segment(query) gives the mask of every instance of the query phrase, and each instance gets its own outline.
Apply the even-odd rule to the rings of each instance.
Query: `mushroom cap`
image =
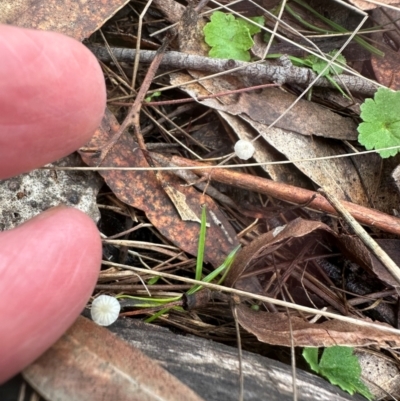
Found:
[[[99,325],[104,326],[108,326],[115,322],[119,315],[121,307],[120,304],[116,298],[111,296],[105,295],[101,295],[93,300],[91,310],[91,316],[93,321]]]
[[[246,140],[242,140],[237,141],[234,147],[234,150],[236,154],[239,158],[243,160],[247,160],[251,158],[255,152],[255,148],[252,143]]]

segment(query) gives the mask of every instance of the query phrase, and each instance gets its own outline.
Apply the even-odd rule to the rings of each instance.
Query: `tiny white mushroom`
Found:
[[[116,298],[111,296],[105,295],[101,295],[92,302],[91,313],[92,320],[99,325],[104,326],[108,326],[115,322],[117,319],[121,309],[120,304]]]
[[[236,154],[239,158],[243,160],[247,160],[251,158],[253,155],[255,151],[255,149],[252,143],[246,140],[241,140],[237,141],[234,147],[234,150]]]

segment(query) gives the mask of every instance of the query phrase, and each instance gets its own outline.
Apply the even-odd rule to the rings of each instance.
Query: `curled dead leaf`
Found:
[[[383,279],[384,275],[377,270],[378,261],[371,254],[357,237],[346,235],[338,235],[323,223],[298,218],[284,226],[278,227],[260,236],[238,253],[226,280],[227,285],[256,294],[261,294],[276,297],[281,293],[283,284],[294,302],[309,306],[310,301],[317,308],[328,304],[344,314],[351,314],[355,312],[350,305],[345,307],[341,298],[331,289],[332,283],[324,285],[321,270],[315,269],[311,261],[319,256],[318,245],[323,243],[321,250],[328,244],[343,250],[346,255]],[[275,345],[290,346],[292,334],[295,346],[312,347],[324,347],[336,345],[358,346],[373,345],[384,347],[399,347],[400,338],[393,334],[387,334],[374,327],[360,326],[335,320],[314,324],[302,317],[291,315],[292,333],[289,324],[289,319],[287,313],[256,312],[246,305],[239,304],[236,315],[238,322],[247,330],[257,336],[259,340]],[[392,248],[396,248],[397,242],[390,244]],[[307,256],[309,262],[301,262]],[[385,276],[387,282],[391,281]],[[324,266],[316,263],[320,267]]]
[[[238,305],[236,314],[239,324],[253,334],[261,341],[272,345],[291,346],[291,337],[293,337],[294,345],[298,347],[327,347],[340,345],[347,346],[357,346],[376,345],[385,348],[400,347],[400,337],[395,334],[383,332],[375,328],[370,328],[336,320],[326,321],[319,324],[314,324],[295,316],[290,316],[291,329],[290,331],[289,320],[287,313],[282,313],[256,312],[244,305]],[[389,325],[381,325],[389,327]]]
[[[383,265],[368,249],[358,237],[342,234],[339,238],[340,240],[339,245],[341,249],[346,255],[347,257],[366,269],[372,272],[381,280],[390,286],[395,287],[399,287],[399,283]],[[390,257],[397,265],[400,265],[399,240],[395,239],[378,239],[376,241],[380,246]]]
[[[276,249],[276,245],[282,244],[282,243],[291,238],[300,238],[320,229],[330,234],[334,234],[332,230],[323,223],[298,218],[286,225],[278,227],[262,235],[261,235],[247,246],[240,250],[233,263],[225,282],[227,286],[234,287],[236,283],[240,278],[245,270],[250,266],[253,261],[262,256],[265,256],[265,252],[269,253]]]

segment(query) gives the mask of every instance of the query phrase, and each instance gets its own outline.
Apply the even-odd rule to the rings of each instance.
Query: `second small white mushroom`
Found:
[[[108,326],[115,322],[117,319],[121,309],[120,304],[116,298],[111,296],[105,295],[100,295],[92,302],[91,313],[92,320],[99,325],[104,326]]]

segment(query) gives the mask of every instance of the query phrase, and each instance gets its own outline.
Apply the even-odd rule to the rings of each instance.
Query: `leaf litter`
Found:
[[[183,220],[176,207],[165,193],[165,189],[156,178],[154,172],[142,171],[127,171],[110,170],[100,172],[107,184],[116,196],[124,203],[144,211],[149,220],[159,232],[184,251],[195,255],[197,251],[197,241],[199,237],[200,225],[201,205],[206,204],[208,213],[215,215],[214,219],[209,215],[208,221],[210,225],[208,229],[205,253],[205,260],[216,267],[221,264],[238,242],[234,229],[212,199],[196,190],[191,186],[182,186],[182,182],[174,174],[167,172],[162,172],[162,181],[171,187],[183,197],[183,203],[198,218],[198,222]],[[142,153],[135,144],[131,136],[125,134],[111,150],[103,161],[104,165],[112,165],[116,167],[149,167]],[[120,126],[111,112],[107,111],[101,125],[87,145],[88,147],[101,148],[112,136]],[[81,152],[82,159],[89,165],[96,166],[97,158],[86,152]]]
[[[133,248],[141,241],[132,241],[124,258],[123,245],[116,259],[114,245],[107,248],[111,259],[133,264],[139,263],[151,269],[165,269],[187,275],[194,264],[190,255],[196,255],[199,224],[195,218],[185,220],[165,192],[164,183],[180,194],[182,203],[199,218],[202,204],[206,203],[209,223],[205,253],[208,269],[216,268],[239,242],[246,246],[237,257],[225,283],[279,299],[284,298],[301,305],[312,305],[318,310],[325,308],[366,321],[381,321],[387,327],[396,325],[393,315],[397,283],[392,280],[385,269],[352,233],[350,229],[336,220],[309,211],[306,204],[297,206],[253,193],[238,196],[228,192],[234,200],[230,207],[223,208],[211,198],[189,186],[171,172],[160,172],[157,180],[153,171],[119,171],[110,169],[101,173],[113,195],[106,192],[102,197],[103,220],[112,217],[116,223],[112,230],[103,223],[104,229],[114,236],[138,227],[136,240],[145,230],[155,245],[176,245],[169,255]],[[155,80],[154,89],[171,84],[181,87],[180,91],[163,92],[166,98],[182,97],[183,92],[194,98],[202,94],[213,94],[231,90],[233,94],[213,100],[202,100],[194,113],[173,116],[191,137],[195,132],[195,122],[215,124],[224,142],[234,144],[238,137],[253,140],[257,135],[255,161],[292,161],[290,168],[269,166],[251,173],[263,175],[266,170],[273,179],[311,189],[320,186],[329,188],[338,198],[391,213],[397,208],[399,198],[397,191],[384,202],[367,183],[372,170],[377,177],[379,170],[385,171],[379,159],[365,155],[367,169],[357,169],[357,162],[346,158],[317,161],[307,164],[298,159],[345,154],[354,149],[358,116],[348,109],[338,109],[303,100],[286,112],[299,93],[299,86],[286,86],[284,90],[270,88],[243,94],[234,94],[235,90],[247,85],[246,79],[231,76],[215,78],[189,85],[186,81],[206,76],[196,70],[186,74],[172,72]],[[308,315],[290,313],[272,304],[257,305],[263,309],[257,312],[249,307],[255,304],[243,299],[236,307],[241,326],[270,344],[289,345],[292,336],[297,346],[372,345],[390,350],[398,347],[398,335],[322,318],[322,322],[313,323]],[[206,50],[201,33],[206,20],[192,11],[181,20],[177,17],[184,9],[174,1],[155,1],[154,6],[172,23],[180,21],[178,43],[171,46],[187,54],[204,55]],[[119,127],[116,117],[123,118],[125,106],[117,99],[128,94],[117,82],[116,69],[104,66],[109,78],[109,105],[102,123],[88,147],[101,147]],[[144,156],[131,137],[126,132],[103,161],[102,165],[112,167],[148,167]],[[235,332],[220,329],[213,323],[212,312],[221,323],[232,324],[226,315],[229,305],[217,302],[214,306],[203,305],[190,322],[194,331],[200,333],[203,325],[209,327],[202,335],[226,341],[226,334]],[[122,1],[117,5],[109,2],[110,9],[103,15],[94,11],[93,18],[84,13],[84,23],[90,22],[89,28],[77,20],[69,28],[58,22],[52,28],[80,39],[86,37],[123,5]],[[112,292],[123,283],[125,292],[140,295],[144,292],[140,279],[130,273],[121,281],[121,268],[115,268],[102,283],[101,291]],[[159,124],[165,124],[171,132],[171,127],[154,114],[151,120],[143,114],[142,125],[155,125],[154,134],[146,138],[147,142],[167,141]],[[145,278],[152,295],[158,297],[173,290],[178,284],[160,280],[151,283]],[[186,318],[182,311],[172,309],[167,317],[161,317],[160,321],[182,328]],[[106,26],[115,40],[121,27],[129,34],[132,30],[123,19],[117,31],[113,21]],[[397,242],[371,229],[395,253]],[[256,223],[245,215],[255,207],[262,211]],[[96,166],[96,157],[80,152],[87,165]],[[374,311],[374,300],[387,306],[388,314]],[[371,56],[374,68],[378,68],[377,56]],[[363,98],[354,93],[354,101],[359,104]],[[188,158],[188,151],[172,150]],[[161,106],[165,115],[171,112],[171,108]],[[379,82],[386,82],[380,75],[376,73]],[[286,33],[289,39],[297,38],[291,33]],[[288,318],[292,324],[292,331],[288,330]],[[173,130],[173,136],[181,138],[179,133]],[[195,144],[187,143],[199,152]],[[42,26],[39,21],[31,27]],[[367,306],[364,311],[356,305]]]

